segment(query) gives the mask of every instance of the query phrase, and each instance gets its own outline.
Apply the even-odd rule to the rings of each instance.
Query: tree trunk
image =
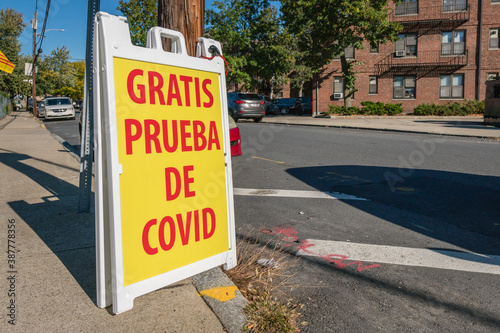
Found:
[[[274,75],[271,79],[270,95],[269,96],[271,100],[275,97],[273,97],[274,95]]]
[[[351,107],[351,101],[350,92],[346,87],[345,82],[346,74],[348,70],[348,65],[347,60],[344,53],[341,56],[341,61],[343,77],[344,87],[344,106],[347,107]]]
[[[205,0],[158,0],[158,26],[181,32],[185,37],[188,55],[195,56],[196,48],[196,44],[199,37],[204,37],[204,26],[205,4]],[[163,44],[164,50],[170,51],[170,41],[166,43],[164,39]]]

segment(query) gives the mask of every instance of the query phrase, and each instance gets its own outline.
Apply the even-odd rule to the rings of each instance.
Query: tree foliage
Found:
[[[6,8],[0,10],[0,49],[11,62],[16,66],[12,74],[0,71],[0,91],[6,92],[11,97],[20,93],[27,93],[29,89],[29,85],[27,82],[23,82],[24,76],[24,59],[20,56],[21,46],[19,39],[26,25],[23,22],[23,14],[18,12],[13,9]]]
[[[132,43],[138,46],[146,46],[146,39],[148,30],[157,25],[158,5],[156,0],[120,0],[117,8],[128,20]]]
[[[59,94],[62,89],[66,92],[68,88],[75,88],[77,84],[77,72],[75,66],[70,61],[70,51],[63,47],[52,51],[50,55],[37,60],[38,74],[36,79],[37,91],[37,95],[48,95]]]
[[[397,33],[402,28],[399,24],[389,21],[388,17],[389,5],[390,0],[326,0],[322,1],[308,0],[280,0],[282,5],[281,10],[283,14],[284,24],[297,39],[299,49],[306,53],[304,60],[305,65],[317,72],[323,67],[327,65],[337,56],[341,55],[342,70],[347,89],[350,90],[348,96],[353,92],[355,78],[354,63],[346,59],[343,53],[348,46],[357,49],[363,49],[363,41],[367,41],[375,48],[379,43],[383,44],[397,39]]]
[[[65,85],[65,86],[58,88],[54,90],[54,95],[60,95],[67,96],[74,100],[83,99],[84,83],[85,73],[85,62],[82,60],[74,62],[68,64],[71,68],[70,71],[72,72],[74,77],[71,81],[71,83],[75,83],[71,86]]]
[[[221,2],[217,1],[213,3],[213,9],[206,10],[206,35],[222,43],[222,51],[231,69],[227,78],[228,86],[242,84],[241,89],[259,91],[269,93],[273,84],[291,71],[295,54],[290,50],[293,41],[290,35],[280,24],[278,10],[266,0],[232,0],[228,2]]]

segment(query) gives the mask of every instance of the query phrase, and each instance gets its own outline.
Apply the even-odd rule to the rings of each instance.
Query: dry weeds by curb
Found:
[[[247,317],[247,323],[244,329],[253,332],[299,332],[301,327],[307,324],[304,322],[300,322],[302,305],[295,303],[285,291],[291,287],[288,282],[292,276],[289,272],[297,258],[290,258],[289,254],[276,247],[270,248],[268,243],[263,245],[258,242],[247,239],[240,239],[237,246],[238,265],[234,268],[225,272],[249,302],[245,310]]]

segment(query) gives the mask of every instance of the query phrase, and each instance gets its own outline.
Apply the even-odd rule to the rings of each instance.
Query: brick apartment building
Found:
[[[390,12],[389,19],[400,23],[404,27],[399,35],[400,39],[394,43],[384,44],[373,50],[367,42],[363,50],[345,49],[346,57],[364,63],[355,67],[358,72],[356,84],[357,90],[352,101],[352,106],[361,106],[361,101],[368,101],[390,103],[402,103],[405,112],[412,112],[417,105],[424,103],[445,104],[450,101],[471,100],[485,100],[485,81],[497,78],[500,70],[500,0],[404,0],[401,4]],[[344,105],[343,94],[343,82],[340,60],[335,58],[320,76],[305,87],[305,95],[313,98],[313,112],[317,98],[319,112],[328,110],[328,105]],[[296,95],[296,91],[283,91],[283,95]]]

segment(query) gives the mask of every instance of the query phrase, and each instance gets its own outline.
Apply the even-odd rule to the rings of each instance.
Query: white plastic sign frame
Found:
[[[183,35],[178,32],[157,27],[148,32],[148,44],[146,48],[132,45],[126,18],[100,12],[96,15],[94,33],[94,116],[96,232],[97,306],[102,307],[113,305],[112,311],[116,314],[132,309],[135,298],[223,264],[224,270],[236,266],[236,249],[231,161],[224,61],[218,56],[211,60],[188,56]],[[124,261],[137,262],[142,259],[124,259],[124,251],[130,253],[132,246],[124,237],[142,237],[142,246],[150,255],[172,245],[175,236],[173,230],[178,222],[177,242],[182,241],[183,248],[204,249],[201,243],[215,233],[215,214],[212,208],[177,215],[177,222],[174,218],[159,220],[137,220],[141,225],[142,234],[130,234],[121,223],[128,217],[123,213],[142,209],[125,208],[122,204],[130,191],[124,192],[131,187],[121,178],[125,168],[136,164],[142,167],[150,162],[143,160],[145,155],[140,155],[128,164],[124,164],[123,151],[123,129],[117,129],[123,125],[121,114],[126,111],[127,116],[140,115],[141,107],[124,109],[117,92],[124,83],[116,81],[128,64],[142,64],[153,67],[159,71],[166,69],[183,73],[198,73],[214,79],[208,82],[214,83],[210,87],[203,81],[202,92],[207,92],[208,88],[219,87],[213,95],[210,91],[203,102],[208,105],[215,100],[215,107],[220,106],[220,110],[211,109],[203,114],[204,120],[198,121],[198,125],[206,129],[207,137],[204,142],[206,148],[211,142],[213,151],[207,152],[222,163],[215,164],[201,157],[202,162],[195,165],[196,171],[212,165],[218,166],[210,171],[222,176],[217,181],[225,197],[217,203],[223,219],[217,221],[217,230],[224,230],[223,239],[218,238],[209,250],[207,258],[197,249],[187,263],[145,278],[136,277],[130,278],[124,274]],[[150,239],[147,231],[161,225],[170,232],[170,243],[166,245],[168,237],[163,233],[164,238],[159,241],[162,247],[149,245]],[[213,44],[220,49],[220,43],[209,39],[200,38],[197,54],[208,56],[208,47]],[[184,191],[194,196],[194,170],[188,168],[188,176],[184,175]],[[161,46],[161,37],[170,38],[173,44],[172,52],[164,52]],[[200,221],[194,229],[189,237],[189,221]],[[173,188],[173,182],[165,170],[165,182]],[[128,136],[137,135],[140,129],[131,127]],[[154,271],[152,267],[146,266],[133,272]],[[197,88],[197,104],[202,102],[198,96],[201,88]],[[182,263],[182,258],[171,258]],[[180,126],[178,131],[188,131]],[[126,258],[136,258],[134,253]],[[155,142],[150,141],[151,146],[155,147]],[[148,192],[140,195],[147,197]],[[172,215],[176,212],[164,212]],[[192,133],[186,137],[196,136]],[[167,202],[169,192],[167,185]],[[150,172],[146,167],[145,174]],[[147,257],[141,252],[142,258]],[[191,240],[196,237],[196,243]]]

